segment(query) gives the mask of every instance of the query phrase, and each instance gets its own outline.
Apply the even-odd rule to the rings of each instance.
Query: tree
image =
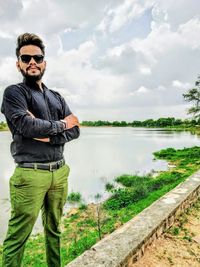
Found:
[[[194,105],[188,110],[188,114],[193,114],[193,115],[196,119],[200,119],[200,75],[199,75],[196,82],[195,83],[195,87],[190,89],[189,90],[186,94],[183,94],[184,99],[188,102],[190,102]]]

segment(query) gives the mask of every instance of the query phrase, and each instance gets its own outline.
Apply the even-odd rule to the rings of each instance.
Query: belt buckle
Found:
[[[59,160],[57,163],[58,167],[59,168],[63,166],[64,164],[63,165],[63,160]]]
[[[53,166],[51,162],[49,165],[49,171],[53,171]]]
[[[60,160],[57,162],[58,167],[59,169],[62,165],[62,160]]]

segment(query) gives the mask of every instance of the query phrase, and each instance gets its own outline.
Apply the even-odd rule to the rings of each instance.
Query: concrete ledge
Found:
[[[175,220],[184,210],[192,205],[198,198],[200,194],[200,171],[198,171],[181,184],[159,199],[131,220],[96,244],[90,249],[86,251],[80,256],[67,265],[67,267],[129,267],[134,262],[138,260],[144,253],[145,249],[167,229],[173,224]]]

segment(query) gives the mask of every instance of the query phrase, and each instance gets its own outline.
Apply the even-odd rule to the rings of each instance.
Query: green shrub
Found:
[[[105,188],[107,192],[108,190],[108,192],[112,190],[113,188],[114,190],[114,185],[110,183],[106,183]]]
[[[87,205],[85,203],[81,203],[79,207],[80,210],[86,210],[87,209]]]
[[[104,206],[107,210],[108,209],[114,210],[123,208],[137,201],[146,197],[148,193],[148,189],[147,185],[143,184],[141,184],[134,188],[122,188],[116,189],[111,197],[106,201],[105,201]]]
[[[118,177],[114,180],[117,182],[121,184],[126,187],[132,187],[137,186],[143,183],[148,180],[149,180],[149,175],[145,176],[131,175],[123,175]]]
[[[81,194],[78,192],[71,192],[68,196],[67,200],[70,202],[80,202],[81,200]]]

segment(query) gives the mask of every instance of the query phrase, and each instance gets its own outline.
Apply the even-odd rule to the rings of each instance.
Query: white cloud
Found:
[[[135,92],[140,93],[145,93],[149,91],[149,89],[144,86],[142,86]]]
[[[188,21],[184,24],[181,24],[179,27],[179,32],[182,37],[185,44],[191,46],[191,48],[196,49],[196,48],[200,48],[200,42],[199,38],[200,32],[200,19],[198,18],[192,18],[192,19]]]
[[[0,73],[4,75],[1,75],[1,85],[8,85],[12,83],[15,83],[17,79],[19,76],[19,74],[16,69],[15,64],[16,60],[13,59],[15,58],[10,57],[5,59],[4,59],[0,65]]]
[[[123,88],[125,84],[125,79],[122,77],[118,77],[104,70],[99,70],[92,67],[91,60],[96,50],[96,44],[92,41],[87,41],[79,46],[79,48],[67,51],[62,54],[55,59],[49,59],[49,66],[47,74],[48,83],[54,87],[61,88],[65,87],[69,89],[65,93],[63,89],[62,94],[74,104],[76,104],[82,107],[95,106],[105,106],[119,104]]]
[[[190,83],[183,83],[178,80],[174,80],[172,83],[173,86],[177,88],[184,89],[188,89],[192,86],[191,85]]]
[[[159,85],[157,89],[159,91],[166,91],[166,87],[162,85]]]
[[[150,75],[151,73],[151,68],[147,67],[149,66],[141,65],[139,68],[140,72],[145,75]]]
[[[1,25],[0,36],[1,47],[0,54],[0,88],[21,80],[20,74],[16,71],[15,62],[15,44],[17,35],[23,32],[35,32],[43,38],[47,47],[47,70],[44,77],[45,82],[49,87],[57,88],[66,98],[75,110],[89,119],[90,116],[97,119],[101,116],[115,119],[120,118],[143,117],[164,115],[168,116],[171,111],[176,111],[177,116],[186,114],[184,101],[182,95],[194,82],[199,72],[200,44],[200,18],[198,12],[200,8],[200,1],[168,0],[109,0],[95,1],[87,0],[83,1],[75,0],[70,2],[63,0],[58,1],[48,0],[41,1],[37,0],[10,0],[8,1],[0,1],[0,21]],[[137,33],[138,28],[143,32],[143,36]],[[130,114],[130,109],[135,112]],[[67,46],[68,42],[72,46]]]
[[[114,8],[107,10],[106,9],[106,14],[98,26],[97,29],[103,31],[103,32],[107,31],[112,33],[113,32],[117,31],[127,23],[131,21],[133,19],[135,19],[139,17],[149,8],[153,5],[153,1],[149,0],[143,2],[136,0],[125,0],[124,2]]]

